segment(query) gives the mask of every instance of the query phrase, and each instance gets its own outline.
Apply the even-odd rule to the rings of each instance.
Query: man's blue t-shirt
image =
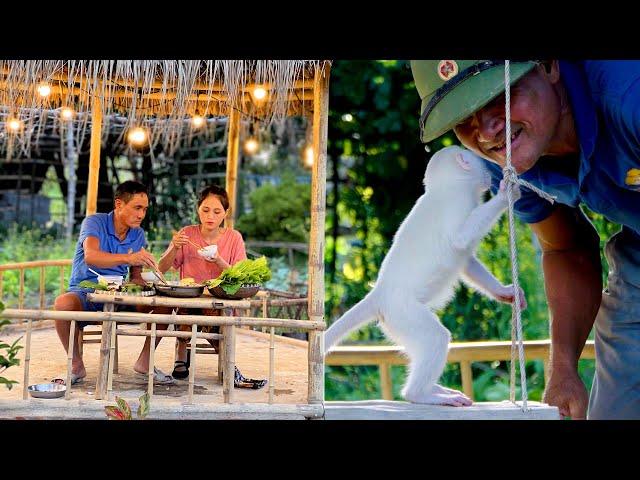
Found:
[[[580,146],[580,155],[561,157],[541,157],[532,169],[519,176],[550,194],[557,195],[557,202],[576,207],[582,202],[595,212],[602,214],[611,221],[626,226],[640,239],[640,61],[590,61],[570,62],[560,61],[561,80],[566,88],[573,113]],[[552,213],[553,205],[526,188],[521,188],[522,198],[514,205],[517,216],[527,223],[534,223],[545,219]],[[496,164],[486,161],[492,176],[492,192],[496,192],[503,176],[501,168]]]
[[[86,280],[97,282],[97,276],[88,270],[84,257],[83,241],[89,236],[98,238],[100,243],[100,250],[109,253],[127,254],[130,249],[135,253],[147,245],[143,228],[130,228],[124,240],[120,240],[116,235],[114,223],[114,212],[107,213],[96,213],[85,218],[82,223],[75,251],[69,285],[69,291],[83,290],[78,285],[81,281]],[[128,264],[123,264],[113,267],[105,268],[89,266],[94,270],[102,275],[116,275],[125,276],[128,272]]]

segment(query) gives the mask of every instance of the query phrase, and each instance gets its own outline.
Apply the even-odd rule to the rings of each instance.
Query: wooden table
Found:
[[[89,293],[86,298],[91,302],[104,304],[103,311],[113,313],[115,305],[147,306],[151,307],[190,308],[217,309],[221,310],[227,308],[250,309],[250,300],[225,300],[213,297],[208,292],[197,298],[180,298],[156,295],[152,296],[144,296],[98,293]],[[103,399],[107,397],[108,378],[110,370],[110,351],[115,327],[110,325],[106,328],[103,321],[101,339],[100,356],[95,394],[97,399]],[[234,338],[235,329],[233,325],[221,326],[221,332],[225,339],[221,348],[224,354],[221,356],[231,365],[235,365]],[[223,390],[225,393],[226,401],[230,400],[234,387],[234,373],[232,368],[230,373],[224,376]],[[154,323],[152,313],[140,313],[140,323]],[[149,359],[151,365],[153,357],[153,349]],[[195,344],[191,347],[195,353]]]

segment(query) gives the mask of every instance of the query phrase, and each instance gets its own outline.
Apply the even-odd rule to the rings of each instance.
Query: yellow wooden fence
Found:
[[[391,373],[391,365],[404,365],[408,363],[402,347],[394,346],[337,346],[325,358],[325,364],[332,366],[355,365],[375,365],[379,366],[382,398],[388,400],[393,400],[393,385]],[[447,363],[460,363],[463,392],[473,400],[472,370],[471,366],[472,362],[492,361],[505,361],[511,359],[511,341],[483,341],[479,342],[459,342],[450,344]],[[524,341],[525,359],[530,360],[543,360],[545,376],[548,377],[550,345],[550,340],[542,340]],[[585,359],[595,359],[595,353],[593,340],[588,340],[580,358]]]

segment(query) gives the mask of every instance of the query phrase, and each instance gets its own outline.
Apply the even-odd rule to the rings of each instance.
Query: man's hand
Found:
[[[543,396],[543,402],[559,408],[560,414],[564,417],[570,417],[571,419],[582,420],[586,419],[588,403],[588,393],[576,370],[572,368],[565,368],[552,371]]]
[[[146,286],[146,282],[141,278],[143,277],[136,277],[130,276],[129,282],[143,287]]]
[[[156,261],[153,255],[143,248],[139,251],[134,253],[130,253],[129,256],[128,264],[134,266],[146,266],[156,271],[158,268]]]

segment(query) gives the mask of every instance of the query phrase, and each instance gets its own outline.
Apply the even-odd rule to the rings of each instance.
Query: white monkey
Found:
[[[486,203],[482,203],[482,195],[490,186],[490,176],[481,159],[468,150],[453,145],[434,153],[427,167],[424,178],[425,190],[399,228],[381,266],[376,284],[366,297],[350,309],[324,333],[325,352],[350,331],[369,321],[378,320],[386,334],[397,343],[403,345],[410,361],[408,378],[401,394],[409,402],[458,406],[471,405],[471,400],[461,392],[435,384],[445,367],[450,334],[434,313],[448,302],[460,277],[469,285],[496,300],[511,303],[514,299],[514,287],[502,285],[474,256],[474,251],[481,240],[490,230],[507,206],[506,188],[502,183],[499,192]],[[520,191],[516,184],[513,189],[514,202],[520,197]],[[525,297],[520,290],[521,306],[526,309]]]

